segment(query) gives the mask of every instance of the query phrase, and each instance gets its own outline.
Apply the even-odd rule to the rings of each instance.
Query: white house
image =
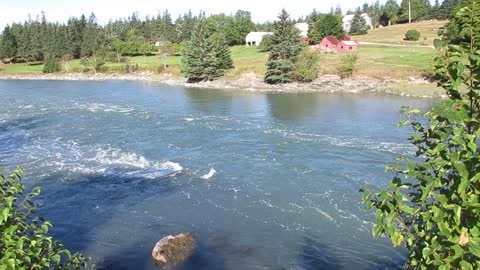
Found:
[[[268,35],[273,35],[273,33],[271,32],[250,32],[246,37],[246,45],[249,46],[259,46],[264,37]]]
[[[347,33],[349,33],[351,28],[354,15],[355,14],[350,14],[352,15],[347,15],[343,17],[343,30]],[[365,19],[367,27],[372,28],[373,28],[372,20],[371,19],[366,12],[360,15]]]
[[[308,23],[296,23],[295,26],[300,32],[301,37],[303,37],[303,38],[308,36],[309,27]]]

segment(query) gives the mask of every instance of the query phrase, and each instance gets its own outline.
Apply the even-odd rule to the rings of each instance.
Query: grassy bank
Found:
[[[406,79],[410,76],[418,76],[427,72],[431,69],[432,61],[436,52],[432,49],[426,48],[392,47],[371,45],[361,45],[358,52],[359,58],[355,75],[360,76],[366,76],[374,78],[381,79],[388,77],[396,79]],[[256,47],[237,46],[231,48],[231,53],[235,68],[227,73],[227,78],[238,78],[242,73],[252,72],[261,75],[266,71],[265,64],[268,54],[259,52]],[[158,55],[149,56],[127,57],[128,61],[133,64],[138,64],[140,70],[148,70],[155,71],[165,63],[170,67],[168,71],[179,75],[181,60],[180,56],[168,56],[166,59]],[[10,74],[41,73],[42,65],[27,65],[23,63],[17,64],[8,64],[0,65],[0,73]],[[340,54],[326,54],[322,56],[321,67],[322,74],[336,74],[338,66],[340,65]],[[122,68],[127,64],[123,63],[107,62],[102,68],[104,72],[122,72]],[[73,60],[68,62],[68,71],[73,72],[80,72],[84,69],[79,60]]]
[[[444,21],[424,21],[426,22],[421,22],[409,24],[401,24],[375,29],[369,30],[367,35],[352,36],[353,39],[368,42],[409,45],[413,45],[432,46],[434,39],[438,37],[438,31],[448,22]],[[421,35],[419,41],[408,41],[404,40],[405,35],[408,30],[415,30],[419,31]]]
[[[433,41],[437,36],[437,32],[446,22],[424,22],[412,24],[395,25],[388,27],[370,30],[367,35],[354,36],[353,39],[362,41],[392,44],[405,44],[413,46],[409,46],[360,45],[358,51],[359,59],[353,76],[364,76],[382,80],[386,78],[404,80],[414,76],[421,76],[430,73],[433,59],[436,53],[434,49],[426,47],[418,47],[418,45],[432,45]],[[226,74],[226,79],[235,79],[246,73],[254,73],[262,77],[266,70],[265,63],[268,57],[266,53],[259,52],[256,47],[238,46],[230,48],[235,68]],[[165,72],[180,76],[181,56],[171,56],[153,55],[149,56],[126,57],[126,62],[137,65],[140,71],[149,71],[160,72],[164,71],[161,67],[165,64],[170,67]],[[41,74],[42,64],[31,65],[21,64],[8,64],[0,65],[0,74]],[[324,54],[321,60],[321,75],[337,74],[337,70],[340,65],[340,54]],[[100,72],[111,73],[123,73],[126,63],[106,62]],[[421,39],[415,42],[403,40],[405,32],[410,29],[417,29],[421,34]],[[84,69],[79,60],[71,60],[65,67],[70,72],[82,72]]]

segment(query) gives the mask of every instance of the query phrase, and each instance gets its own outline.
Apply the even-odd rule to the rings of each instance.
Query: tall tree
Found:
[[[349,33],[355,35],[360,35],[367,34],[368,30],[368,25],[367,27],[366,21],[359,10],[357,10],[352,20],[352,24]]]
[[[294,77],[294,65],[302,49],[303,45],[299,37],[299,30],[294,27],[294,23],[289,19],[289,14],[283,9],[278,17],[279,20],[275,22],[274,27],[275,28],[272,37],[272,44],[268,60],[266,64],[267,66],[267,71],[265,75],[265,82],[270,84],[285,83],[291,82]]]
[[[388,25],[391,25],[397,22],[399,17],[398,16],[400,11],[400,7],[397,2],[396,0],[387,0],[383,8],[383,12],[388,21]]]
[[[411,4],[411,18],[412,20],[416,20],[428,18],[431,6],[429,0],[402,0],[400,7],[401,7],[400,12],[400,21],[407,22],[408,22],[409,16],[409,1]]]
[[[337,37],[339,39],[343,38],[345,34],[343,28],[342,21],[342,17],[337,15],[325,14],[320,16],[320,17],[315,23],[309,32],[309,37],[313,44],[318,44],[324,37],[329,35]]]
[[[13,59],[16,55],[17,51],[17,41],[11,30],[10,26],[7,25],[3,30],[0,42],[0,58],[5,58],[9,59],[9,62],[12,63]]]
[[[202,18],[198,20],[192,32],[191,40],[187,42],[183,52],[182,65],[182,72],[188,80],[188,82],[194,83],[196,82],[212,80],[223,76],[228,69],[233,68],[233,63],[230,56],[230,52],[225,37],[223,33],[218,33],[214,34],[215,30],[207,20]]]

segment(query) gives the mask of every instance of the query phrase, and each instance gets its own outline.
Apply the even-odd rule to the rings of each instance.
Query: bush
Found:
[[[53,73],[58,72],[62,70],[61,64],[59,63],[58,59],[54,58],[48,58],[44,63],[42,70],[43,73]]]
[[[375,236],[388,235],[394,246],[404,245],[410,253],[407,268],[424,270],[435,269],[445,270],[454,269],[463,269],[467,270],[480,269],[480,107],[480,86],[478,79],[480,72],[480,51],[474,35],[474,27],[478,27],[478,17],[472,12],[459,13],[463,22],[462,28],[465,33],[470,33],[470,42],[463,47],[449,44],[448,40],[436,40],[434,44],[436,48],[445,50],[445,54],[436,58],[435,70],[440,78],[439,86],[446,90],[449,99],[439,103],[432,110],[424,112],[417,110],[402,110],[406,118],[399,126],[410,125],[414,132],[409,139],[417,150],[413,158],[399,157],[395,165],[386,169],[395,175],[390,182],[388,190],[364,194],[363,201],[369,209],[376,209],[376,223],[372,229]],[[479,8],[474,0],[466,11],[470,11]]]
[[[343,78],[347,78],[352,76],[358,59],[358,55],[356,54],[349,54],[351,53],[341,56],[340,61],[341,59],[341,64],[339,68],[338,69],[339,75]]]
[[[32,215],[38,207],[32,200],[39,195],[42,190],[38,187],[34,188],[32,192],[24,194],[25,187],[21,182],[22,168],[17,168],[12,174],[6,177],[0,172],[0,269],[10,270],[19,269],[79,269],[86,268],[89,259],[78,253],[72,255],[59,241],[55,241],[52,237],[47,235],[49,228],[53,227],[52,223],[43,220],[41,217]]]
[[[295,64],[294,71],[294,80],[302,82],[310,82],[318,78],[320,57],[319,53],[315,50],[309,48],[305,48],[301,53],[298,58]]]
[[[419,40],[421,35],[419,31],[415,30],[408,30],[405,35],[405,40],[416,41],[418,41]]]
[[[265,35],[260,43],[258,47],[258,50],[261,52],[269,52],[271,50],[272,44],[272,35]]]

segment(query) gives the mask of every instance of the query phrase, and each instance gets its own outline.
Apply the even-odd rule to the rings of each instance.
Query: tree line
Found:
[[[35,20],[29,19],[22,23],[15,23],[4,28],[0,37],[0,58],[10,61],[30,63],[39,61],[43,62],[51,58],[59,59],[66,58],[76,59],[110,55],[114,56],[123,55],[143,55],[153,53],[156,49],[153,44],[181,44],[191,39],[192,32],[197,22],[207,18],[204,12],[195,15],[190,12],[184,14],[173,20],[169,12],[165,11],[157,16],[140,19],[137,13],[127,18],[110,21],[104,26],[99,24],[96,17],[93,13],[89,16],[72,17],[65,23],[56,23],[48,22],[44,13]],[[210,16],[208,20],[213,21],[218,31],[224,32],[229,46],[243,44],[247,33],[255,30],[256,25],[252,22],[250,12],[239,10],[233,15],[218,14]]]

